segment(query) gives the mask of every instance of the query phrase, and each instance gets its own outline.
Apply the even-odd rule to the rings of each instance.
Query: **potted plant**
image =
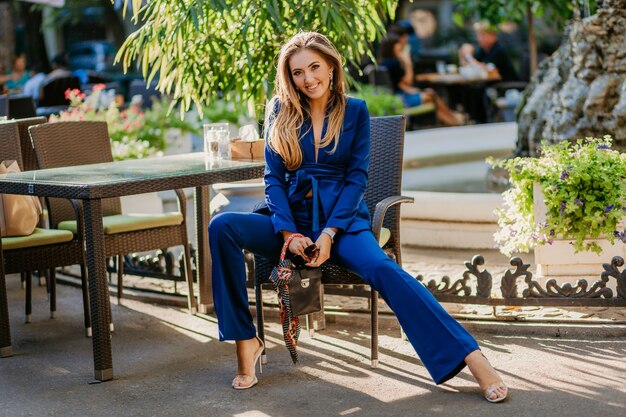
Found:
[[[511,188],[503,193],[504,206],[497,210],[499,230],[494,237],[502,253],[509,255],[534,249],[538,275],[594,275],[601,271],[601,264],[616,255],[624,256],[626,237],[624,233],[623,219],[626,199],[626,155],[611,149],[612,139],[608,135],[601,138],[580,139],[573,143],[567,141],[551,145],[543,144],[539,157],[525,158],[520,157],[503,161],[489,161],[493,166],[505,168],[510,176]]]

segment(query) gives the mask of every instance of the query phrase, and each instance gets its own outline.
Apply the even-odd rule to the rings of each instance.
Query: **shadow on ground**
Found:
[[[434,385],[407,341],[400,340],[398,332],[381,329],[381,355],[379,369],[371,369],[369,363],[369,329],[357,325],[331,324],[312,338],[304,331],[300,346],[300,365],[292,366],[277,323],[268,323],[268,362],[257,387],[248,391],[235,391],[229,387],[235,370],[234,344],[217,342],[217,325],[214,316],[191,317],[181,309],[124,300],[122,306],[112,305],[116,331],[113,335],[114,381],[89,386],[93,368],[90,339],[83,337],[80,290],[64,286],[59,287],[58,319],[48,320],[44,288],[35,288],[33,323],[23,324],[23,293],[15,275],[8,278],[14,357],[0,360],[0,415],[12,416],[33,415],[67,416],[72,415],[158,416],[193,415],[246,417],[257,416],[559,416],[622,416],[626,414],[626,338],[571,339],[533,337],[520,334],[475,334],[495,367],[501,370],[511,389],[511,397],[506,403],[494,405],[485,402],[467,370],[441,387]]]

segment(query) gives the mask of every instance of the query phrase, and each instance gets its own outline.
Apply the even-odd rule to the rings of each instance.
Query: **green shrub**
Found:
[[[382,116],[397,115],[401,114],[404,107],[401,99],[397,96],[388,92],[386,90],[368,85],[361,85],[357,91],[352,93],[352,96],[362,99],[366,102],[371,116]]]

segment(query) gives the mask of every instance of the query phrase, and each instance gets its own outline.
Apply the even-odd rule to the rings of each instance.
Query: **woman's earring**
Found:
[[[334,82],[333,75],[332,71],[329,75],[330,81],[330,90],[333,91],[334,89]]]

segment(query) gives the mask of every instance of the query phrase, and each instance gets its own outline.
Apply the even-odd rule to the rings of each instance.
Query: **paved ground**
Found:
[[[535,326],[524,331],[507,326],[487,332],[470,323],[479,342],[494,365],[501,370],[511,389],[511,398],[504,404],[490,404],[483,400],[467,371],[442,386],[434,385],[407,342],[400,340],[396,326],[386,325],[382,327],[380,367],[374,370],[369,367],[369,332],[364,320],[329,320],[327,329],[311,338],[304,334],[301,345],[301,365],[293,366],[281,341],[280,329],[275,320],[268,319],[269,362],[254,390],[238,392],[229,387],[235,368],[233,344],[216,342],[217,328],[214,317],[191,317],[180,308],[125,300],[122,306],[112,305],[116,329],[113,339],[115,381],[89,386],[92,375],[91,341],[82,335],[80,290],[63,285],[59,289],[59,317],[53,321],[47,318],[47,304],[44,288],[35,287],[33,324],[23,324],[23,294],[16,276],[9,276],[8,283],[15,356],[0,360],[0,416],[69,416],[78,415],[146,416],[196,415],[245,417],[260,416],[626,416],[626,334],[615,338],[596,330],[557,337],[562,326]]]

